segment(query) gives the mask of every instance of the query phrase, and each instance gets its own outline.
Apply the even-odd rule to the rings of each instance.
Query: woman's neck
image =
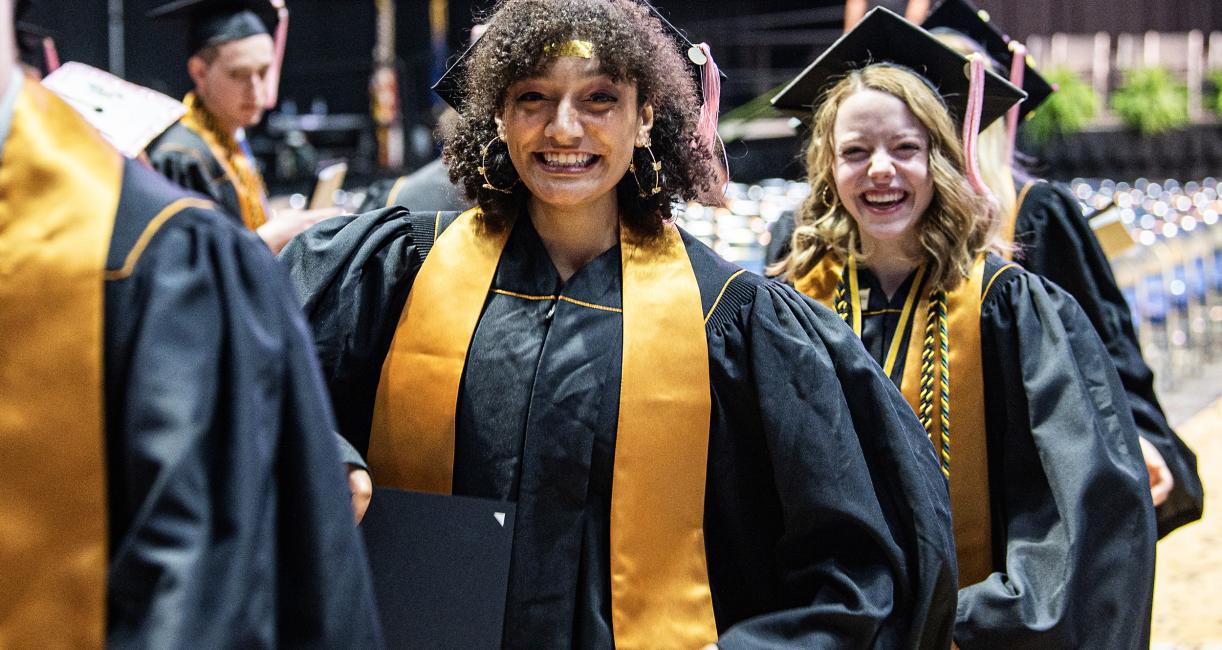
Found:
[[[619,219],[616,195],[612,192],[595,203],[582,206],[558,206],[545,204],[532,198],[528,206],[531,220],[563,282],[567,282],[570,277],[589,262],[619,242]]]
[[[874,273],[886,297],[889,301],[905,280],[921,262],[921,256],[916,252],[909,249],[914,246],[906,246],[904,242],[896,240],[882,241],[867,241],[863,242],[862,248],[869,268]]]

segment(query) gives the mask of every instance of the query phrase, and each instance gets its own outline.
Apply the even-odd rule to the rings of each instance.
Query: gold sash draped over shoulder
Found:
[[[17,100],[11,129],[0,163],[0,378],[0,648],[101,647],[105,641],[106,610],[107,520],[103,371],[104,270],[121,187],[123,160],[76,112],[35,83],[26,81]]]
[[[678,230],[668,225],[660,238],[638,238],[622,227],[620,235],[623,285],[623,352],[618,425],[614,455],[610,540],[612,610],[615,644],[621,650],[664,648],[694,649],[717,640],[704,546],[703,516],[711,403],[707,344],[698,284]],[[464,213],[438,237],[415,280],[383,366],[376,398],[368,456],[371,469],[381,485],[448,495],[452,489],[457,401],[469,346],[511,229],[487,229],[477,208]]]
[[[948,390],[935,389],[932,410],[937,413],[943,405],[948,407],[951,427],[949,485],[955,541],[961,587],[982,581],[993,571],[991,505],[989,495],[988,453],[985,415],[980,323],[985,257],[976,260],[969,275],[946,295],[948,358],[943,360],[935,345],[934,353],[938,363],[947,362],[949,374]],[[927,315],[932,291],[922,285],[919,273],[910,290],[922,292],[908,325],[912,332],[908,339],[900,391],[914,411],[919,413],[922,355],[925,339],[922,316]],[[829,253],[808,273],[794,282],[797,289],[835,310],[835,289],[845,273],[845,263]],[[941,440],[942,420],[934,417],[928,432],[932,442]],[[902,339],[907,328],[902,328],[893,335]],[[859,325],[854,331],[861,336]]]

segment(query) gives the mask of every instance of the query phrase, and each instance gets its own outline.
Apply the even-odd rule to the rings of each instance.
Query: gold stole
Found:
[[[194,93],[188,93],[183,101],[189,110],[181,120],[183,125],[195,133],[203,140],[233,186],[237,195],[241,212],[240,216],[247,229],[253,231],[267,222],[268,217],[264,199],[266,191],[261,177],[253,162],[231,134],[223,132],[212,115]]]
[[[705,554],[703,520],[711,403],[707,344],[698,284],[677,229],[668,225],[662,238],[641,239],[620,228],[623,289],[623,353],[618,426],[614,458],[610,544],[612,609],[615,643],[620,650],[655,648],[696,649],[717,639]],[[510,230],[491,231],[474,208],[464,213],[440,235],[417,276],[385,360],[376,397],[368,456],[372,472],[381,485],[446,494],[452,491],[456,406],[466,355]]]
[[[103,369],[104,272],[121,186],[124,161],[75,111],[27,79],[16,102],[11,130],[0,166],[0,380],[0,647],[100,647],[106,642],[107,488],[105,456]]]
[[[991,527],[991,507],[989,495],[988,460],[980,334],[980,310],[983,294],[984,255],[973,265],[970,275],[947,294],[949,396],[939,388],[934,391],[933,412],[938,413],[944,399],[949,411],[951,426],[949,483],[960,583],[963,587],[982,581],[992,572]],[[914,412],[919,412],[921,359],[924,337],[915,315],[928,314],[930,291],[925,290],[915,309],[900,388]],[[835,289],[845,270],[845,264],[828,254],[809,273],[794,282],[800,291],[834,309]],[[937,449],[940,445],[942,430],[940,418],[934,416],[929,434]],[[852,322],[860,323],[860,314],[851,314]],[[902,339],[905,327],[893,334]],[[904,312],[908,312],[912,301],[907,299]],[[936,362],[934,387],[938,387]],[[912,290],[919,290],[918,276]],[[935,344],[935,358],[941,356]],[[854,330],[861,336],[859,323]]]

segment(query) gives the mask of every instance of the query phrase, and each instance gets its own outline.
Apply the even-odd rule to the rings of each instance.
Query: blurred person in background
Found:
[[[283,270],[260,241],[200,199],[115,150],[74,109],[22,73],[17,65],[12,0],[0,0],[0,647],[377,647],[380,643],[367,564],[340,466],[330,411],[312,346]]]
[[[319,221],[338,214],[339,210],[283,210],[273,214],[268,204],[266,188],[245,135],[245,129],[258,123],[275,97],[283,48],[283,0],[177,0],[154,9],[147,15],[158,20],[186,22],[190,56],[186,65],[194,87],[183,100],[189,110],[178,122],[150,144],[147,151],[154,168],[182,187],[210,197],[247,228],[257,233],[275,253],[293,237]],[[279,14],[276,39],[272,38],[265,16]]]

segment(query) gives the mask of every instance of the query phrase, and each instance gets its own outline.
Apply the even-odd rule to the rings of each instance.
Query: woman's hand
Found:
[[[1154,445],[1139,436],[1139,441],[1142,453],[1149,476],[1149,485],[1153,504],[1157,507],[1165,502],[1174,487],[1174,479],[1163,457]]]
[[[360,523],[371,501],[372,495],[372,482],[371,477],[367,470],[353,465],[347,465],[348,485],[351,493],[352,505],[356,523]]]

